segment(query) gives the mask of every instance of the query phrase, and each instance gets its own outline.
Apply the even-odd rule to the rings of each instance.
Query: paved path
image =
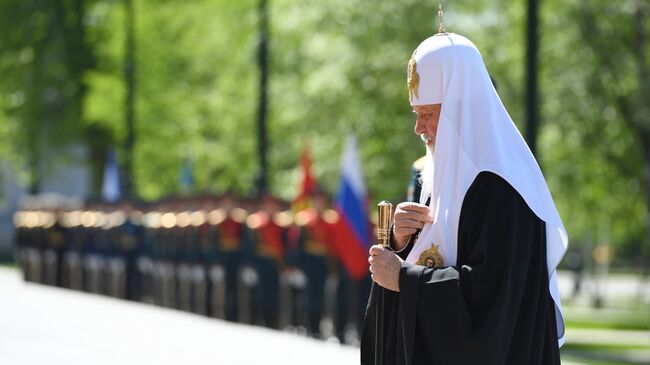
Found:
[[[359,364],[359,348],[331,344],[286,333],[210,319],[192,314],[99,296],[21,282],[16,271],[0,267],[0,363],[4,365],[53,365],[154,364],[158,365],[177,364],[189,365],[212,364],[254,365],[261,364]]]

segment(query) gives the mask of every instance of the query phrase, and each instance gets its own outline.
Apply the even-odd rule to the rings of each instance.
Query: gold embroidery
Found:
[[[419,258],[415,264],[420,265],[426,266],[430,268],[437,268],[443,266],[443,259],[440,253],[437,245],[432,244],[430,248],[424,251],[420,254]]]
[[[418,98],[419,76],[417,72],[417,67],[415,57],[415,52],[408,63],[408,79],[407,84],[409,92],[409,98],[412,99],[413,97]]]

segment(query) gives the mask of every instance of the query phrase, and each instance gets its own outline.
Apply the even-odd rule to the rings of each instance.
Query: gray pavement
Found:
[[[328,343],[282,332],[206,318],[188,313],[94,295],[26,283],[20,279],[17,271],[0,267],[0,364],[6,365],[149,364],[163,365],[172,364],[232,364],[236,365],[271,364],[355,364],[359,362],[359,348]]]

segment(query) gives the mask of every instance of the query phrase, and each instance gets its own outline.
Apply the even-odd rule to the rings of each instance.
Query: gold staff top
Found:
[[[388,248],[389,245],[390,231],[390,222],[392,210],[392,204],[387,201],[383,201],[378,204],[378,225],[377,232],[378,244]]]

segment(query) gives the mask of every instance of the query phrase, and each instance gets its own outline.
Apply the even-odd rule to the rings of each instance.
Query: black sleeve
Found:
[[[406,364],[559,364],[559,359],[553,302],[548,291],[544,223],[530,209],[518,193],[504,180],[495,174],[484,172],[477,177],[465,196],[459,222],[457,266],[435,269],[404,263],[400,273],[399,314],[404,360]]]

